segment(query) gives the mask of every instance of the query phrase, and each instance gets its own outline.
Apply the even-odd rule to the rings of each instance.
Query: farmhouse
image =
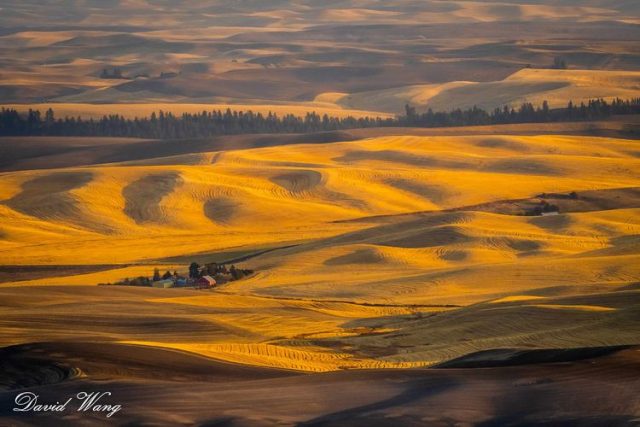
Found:
[[[197,280],[196,284],[196,288],[199,289],[207,289],[215,287],[217,282],[214,278],[208,275],[205,275]]]
[[[155,288],[171,288],[175,286],[174,280],[170,279],[166,279],[164,280],[160,280],[152,282],[152,286]]]

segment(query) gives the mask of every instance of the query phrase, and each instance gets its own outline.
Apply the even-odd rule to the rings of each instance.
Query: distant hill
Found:
[[[428,85],[418,85],[349,94],[333,93],[322,94],[316,98],[316,102],[334,103],[344,108],[376,110],[389,113],[402,113],[407,103],[422,111],[430,108],[436,111],[447,111],[458,108],[464,109],[476,106],[488,110],[506,105],[517,107],[527,101],[539,106],[546,100],[551,107],[565,107],[570,99],[575,103],[586,102],[590,99],[602,98],[607,99],[635,97],[640,94],[640,72],[636,71],[564,70],[540,69],[523,69],[500,81],[494,82],[477,82],[461,81]]]
[[[153,102],[228,103],[309,102],[322,93],[335,92],[354,94],[410,86],[496,82],[526,67],[548,68],[559,56],[570,69],[640,71],[640,54],[636,48],[640,21],[639,3],[630,1],[539,1],[455,2],[404,0],[385,2],[370,0],[317,1],[249,0],[164,1],[134,0],[40,2],[31,0],[3,5],[0,20],[0,92],[4,102],[26,103],[45,102],[109,103]],[[547,78],[543,83],[513,83],[507,91],[513,99],[554,86]],[[99,78],[102,70],[118,67],[130,81]],[[480,97],[494,90],[492,86],[470,88]],[[456,88],[452,86],[445,97],[459,99]],[[394,93],[380,103],[394,102]],[[158,79],[164,73],[178,78]],[[450,102],[439,100],[441,106]]]

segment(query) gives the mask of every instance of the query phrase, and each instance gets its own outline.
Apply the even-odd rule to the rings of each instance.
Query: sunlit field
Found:
[[[189,291],[133,291],[136,299],[169,315],[179,309],[183,318],[232,327],[234,334],[194,338],[191,331],[168,331],[164,338],[140,339],[140,332],[115,334],[119,341],[180,349],[237,362],[309,371],[362,368],[426,366],[481,349],[534,345],[538,347],[623,344],[633,342],[638,319],[634,283],[639,273],[637,245],[640,162],[635,155],[635,141],[608,138],[543,135],[539,136],[383,137],[355,141],[193,154],[79,168],[12,172],[2,175],[2,245],[0,263],[6,265],[94,266],[95,271],[62,271],[29,280],[4,280],[5,293],[32,286],[64,286],[73,295],[71,286],[91,286],[149,274],[155,268],[185,271],[190,260],[229,260],[249,255],[241,264],[257,272],[251,277],[199,295]],[[547,217],[526,216],[528,207],[544,193],[567,194],[575,191],[578,197],[559,200],[561,214]],[[82,291],[107,302],[115,288],[94,288]],[[474,329],[456,332],[456,318],[473,319]],[[622,317],[631,323],[613,333],[607,325]],[[8,338],[6,345],[29,340],[26,335]],[[397,340],[403,351],[381,350]]]
[[[539,0],[533,1],[347,0],[324,2],[305,0],[71,0],[47,2],[27,0],[0,5],[0,426],[326,426],[330,427],[515,426],[635,426],[640,416],[640,2],[607,0]],[[105,392],[85,410],[78,408],[79,399]]]

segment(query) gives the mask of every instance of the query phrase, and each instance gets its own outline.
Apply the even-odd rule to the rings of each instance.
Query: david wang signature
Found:
[[[111,396],[111,392],[79,392],[75,397],[71,397],[62,403],[58,402],[45,404],[38,401],[40,395],[30,392],[23,392],[16,396],[15,403],[14,412],[55,413],[61,413],[67,411],[72,401],[78,402],[76,412],[86,412],[105,413],[107,418],[110,418],[122,409],[122,405],[107,404],[100,402],[104,397]]]

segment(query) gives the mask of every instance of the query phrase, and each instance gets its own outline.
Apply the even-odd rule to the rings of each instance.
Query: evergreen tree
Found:
[[[561,57],[555,57],[551,68],[554,69],[568,69],[566,61]]]
[[[198,263],[194,262],[192,262],[189,267],[189,277],[193,279],[199,278],[200,276],[199,272],[200,266]]]
[[[600,99],[591,100],[577,107],[570,101],[566,108],[551,109],[546,101],[537,109],[530,103],[524,103],[516,109],[505,106],[489,112],[475,106],[468,109],[457,109],[447,112],[435,112],[430,109],[425,113],[417,113],[415,107],[405,105],[405,115],[395,118],[377,118],[332,117],[309,113],[302,117],[289,114],[280,117],[272,113],[266,115],[231,110],[196,113],[184,113],[179,117],[167,112],[152,113],[150,117],[127,119],[117,114],[105,116],[98,120],[75,117],[56,118],[53,109],[48,109],[42,118],[40,111],[30,109],[25,113],[19,113],[14,109],[0,109],[0,136],[96,136],[133,137],[157,139],[174,139],[204,138],[219,135],[246,133],[302,133],[354,128],[403,126],[436,127],[481,125],[535,122],[553,122],[604,119],[612,115],[631,114],[640,114],[640,98],[626,100],[616,99],[610,103]]]

